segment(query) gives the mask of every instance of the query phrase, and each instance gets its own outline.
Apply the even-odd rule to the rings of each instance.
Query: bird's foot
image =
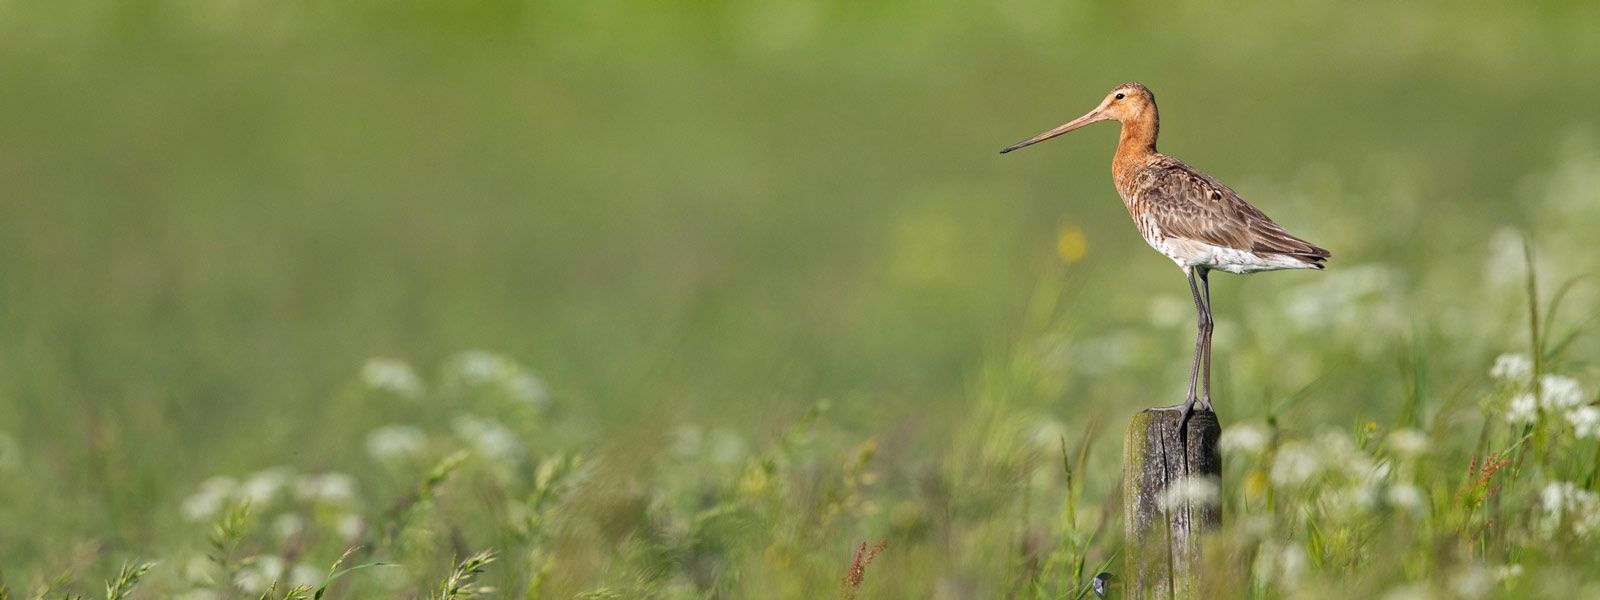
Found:
[[[1168,406],[1152,407],[1147,410],[1152,411],[1175,412],[1192,412],[1193,408],[1201,401],[1195,398],[1189,398],[1183,403]]]
[[[1203,402],[1194,396],[1189,396],[1183,404],[1161,407],[1156,407],[1149,409],[1155,411],[1177,411],[1181,413],[1180,421],[1177,428],[1181,445],[1187,447],[1187,424],[1197,405],[1204,410],[1210,411],[1209,399]]]
[[[1163,411],[1182,412],[1190,414],[1197,410],[1211,412],[1215,412],[1214,408],[1209,398],[1200,398],[1193,400],[1187,400],[1186,402],[1169,406],[1153,407],[1149,408],[1150,411]]]

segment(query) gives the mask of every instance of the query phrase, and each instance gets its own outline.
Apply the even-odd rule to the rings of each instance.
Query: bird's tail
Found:
[[[1326,261],[1331,258],[1331,252],[1325,249],[1283,232],[1280,232],[1270,245],[1258,242],[1254,250],[1261,254],[1275,254],[1289,257],[1306,264],[1306,268],[1323,269]]]

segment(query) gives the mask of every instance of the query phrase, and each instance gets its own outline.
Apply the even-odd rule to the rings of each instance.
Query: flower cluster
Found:
[[[1221,495],[1219,483],[1216,478],[1205,476],[1190,476],[1174,482],[1168,486],[1160,500],[1160,506],[1163,511],[1170,511],[1189,506],[1211,506],[1219,503]]]
[[[1585,403],[1586,395],[1579,381],[1571,377],[1558,374],[1543,374],[1537,378],[1538,386],[1533,386],[1532,365],[1526,356],[1518,354],[1501,354],[1490,369],[1490,375],[1504,384],[1512,393],[1504,413],[1504,420],[1515,425],[1532,425],[1539,422],[1542,415],[1560,416],[1564,422],[1571,426],[1575,436],[1580,439],[1600,439],[1600,408]]]
[[[372,358],[365,363],[361,370],[361,379],[370,388],[391,393],[406,398],[418,398],[425,392],[422,380],[413,368],[403,360],[388,358]]]
[[[459,353],[447,363],[445,371],[445,384],[456,388],[473,389],[492,388],[500,391],[510,398],[538,410],[548,409],[550,401],[548,388],[534,373],[507,356],[480,350],[473,350]]]
[[[1566,530],[1579,537],[1586,538],[1600,531],[1600,494],[1580,487],[1571,482],[1557,481],[1546,484],[1540,495],[1542,512],[1540,521],[1541,531],[1548,536]]]
[[[453,477],[476,477],[475,484],[492,486],[490,496],[511,498],[503,508],[510,529],[529,545],[549,536],[545,521],[561,497],[581,475],[582,460],[570,454],[529,459],[527,427],[535,427],[550,399],[544,384],[527,369],[503,355],[471,350],[448,360],[438,386],[431,386],[405,361],[389,358],[369,359],[359,371],[359,389],[415,401],[384,414],[411,416],[367,431],[363,441],[367,456],[383,468],[373,488],[397,494],[396,500],[376,502],[387,510],[369,511],[356,476],[336,471],[300,472],[284,465],[265,468],[241,477],[218,476],[205,480],[178,506],[185,520],[210,523],[210,550],[193,556],[181,571],[184,591],[176,596],[189,600],[219,600],[244,592],[251,597],[277,597],[297,586],[314,586],[323,581],[329,570],[319,557],[338,552],[359,546],[378,550],[397,559],[408,556],[434,558],[432,545],[420,542],[428,526],[413,524],[440,509],[438,488]],[[727,462],[742,462],[744,441],[730,433],[718,429],[705,439],[694,435],[695,455],[707,449]],[[386,564],[383,572],[372,575],[380,587],[396,591],[417,584],[403,567]],[[544,564],[540,549],[529,547],[529,564]],[[461,402],[419,402],[430,395]]]
[[[396,424],[375,429],[367,434],[365,444],[368,455],[381,464],[400,464],[420,456],[426,447],[427,438],[420,428],[409,425]]]
[[[1255,456],[1264,451],[1270,439],[1270,432],[1265,426],[1253,423],[1237,423],[1224,429],[1219,440],[1219,449],[1224,456],[1242,455]]]
[[[1505,353],[1497,357],[1490,371],[1491,377],[1498,380],[1515,384],[1527,381],[1531,377],[1533,370],[1533,363],[1526,355],[1515,353]]]
[[[205,521],[217,516],[222,510],[233,504],[246,503],[258,509],[272,505],[281,499],[293,499],[307,504],[351,507],[360,503],[354,478],[347,474],[335,472],[296,475],[287,467],[273,467],[258,471],[241,480],[224,476],[212,477],[201,484],[197,490],[182,502],[182,512],[190,521]]]

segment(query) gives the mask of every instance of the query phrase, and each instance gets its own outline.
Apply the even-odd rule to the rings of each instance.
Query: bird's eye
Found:
[[[1124,98],[1126,94],[1120,93],[1115,94],[1115,99],[1119,100]]]

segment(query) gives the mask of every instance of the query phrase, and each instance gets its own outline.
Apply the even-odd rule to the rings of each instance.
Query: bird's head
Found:
[[[1082,116],[1055,128],[1001,150],[1002,154],[1044,141],[1092,123],[1108,120],[1113,120],[1123,123],[1138,122],[1155,119],[1156,107],[1153,94],[1145,85],[1135,82],[1129,82],[1117,86],[1109,92],[1098,106]]]

